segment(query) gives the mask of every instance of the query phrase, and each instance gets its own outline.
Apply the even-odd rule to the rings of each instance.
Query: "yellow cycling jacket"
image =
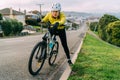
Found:
[[[58,18],[54,18],[52,17],[52,13],[50,12],[46,14],[46,16],[41,20],[44,22],[48,22],[49,20],[51,24],[56,24],[54,23],[59,22],[58,30],[59,29],[64,29],[64,26],[60,26],[63,25],[65,23],[66,19],[66,18],[63,12],[60,12],[60,17]]]

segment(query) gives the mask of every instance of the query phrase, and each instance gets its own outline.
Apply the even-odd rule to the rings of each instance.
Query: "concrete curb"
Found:
[[[67,80],[71,72],[72,71],[70,66],[68,65],[67,64],[66,68],[61,76],[59,80]],[[86,32],[83,38],[82,38],[78,48],[72,58],[72,60],[73,64],[74,64],[77,58],[79,52],[82,46],[84,38],[85,38],[86,34]]]
[[[67,59],[63,60],[61,65],[57,68],[55,72],[51,73],[53,74],[51,75],[50,76],[47,80],[67,80],[72,70],[70,66],[68,64],[66,60]],[[81,34],[80,37],[81,37],[78,42],[80,43],[77,44],[78,46],[74,52],[75,52],[75,53],[71,55],[71,57],[73,64],[74,64],[77,58],[79,52],[82,46],[84,38],[85,38],[87,31],[86,32]],[[59,73],[60,73],[60,74],[59,75]]]

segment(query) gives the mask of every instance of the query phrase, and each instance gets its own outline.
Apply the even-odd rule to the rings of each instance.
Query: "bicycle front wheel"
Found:
[[[36,44],[32,51],[30,56],[28,65],[29,73],[32,75],[37,75],[40,71],[42,68],[45,61],[46,51],[45,45],[43,43],[45,42],[40,42]]]
[[[52,66],[53,66],[56,60],[58,53],[59,45],[60,44],[56,41],[54,45],[50,54],[49,61],[49,65]]]

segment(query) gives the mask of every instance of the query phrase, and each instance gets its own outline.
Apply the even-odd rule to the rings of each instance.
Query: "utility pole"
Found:
[[[36,4],[39,6],[40,10],[40,16],[42,19],[42,13],[41,6],[45,4]]]
[[[41,6],[45,4],[37,4],[40,8],[40,18],[42,21],[42,13]],[[40,27],[41,25],[42,34],[43,32],[43,28],[41,23]]]

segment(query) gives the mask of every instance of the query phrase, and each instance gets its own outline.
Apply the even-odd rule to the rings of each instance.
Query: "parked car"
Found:
[[[24,29],[36,31],[36,29],[32,28],[34,27],[30,25],[26,25],[25,24]]]
[[[23,30],[21,32],[22,35],[26,35],[35,33],[36,31],[37,30],[32,27],[34,26],[29,25],[25,25]]]
[[[22,32],[23,33],[31,34],[37,32],[35,31],[30,30],[26,29],[23,29]]]

